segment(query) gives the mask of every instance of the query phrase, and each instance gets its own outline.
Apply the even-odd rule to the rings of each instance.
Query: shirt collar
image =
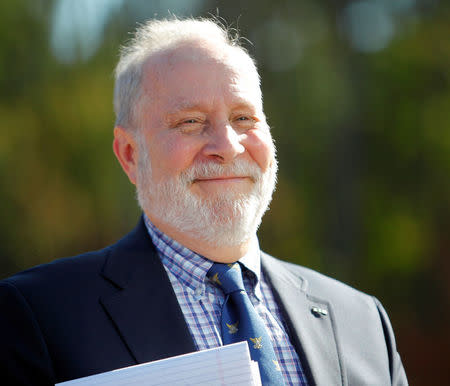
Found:
[[[198,294],[203,293],[204,285],[207,272],[211,267],[214,262],[206,258],[185,247],[164,233],[155,226],[144,213],[144,221],[149,234],[157,250],[162,262],[169,271],[177,277],[185,286]],[[252,272],[247,274],[256,297],[261,301],[262,297],[260,286],[261,272],[261,267],[260,250],[258,240],[256,235],[252,238],[248,252],[238,261],[244,266],[246,270]]]
[[[258,239],[257,239],[256,235],[252,238],[248,252],[238,261],[246,268],[246,270],[251,272],[249,275],[247,271],[247,276],[249,277],[251,285],[254,291],[255,296],[260,300],[262,299],[262,295],[260,286],[261,274],[261,256]]]
[[[160,258],[165,267],[181,282],[181,284],[198,295],[202,295],[204,287],[205,277],[213,262],[185,247],[161,231],[150,221],[148,217],[144,213],[144,221],[150,236],[158,252]]]

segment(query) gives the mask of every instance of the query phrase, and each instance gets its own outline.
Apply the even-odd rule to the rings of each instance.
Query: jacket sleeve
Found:
[[[391,377],[391,384],[397,386],[403,386],[408,384],[405,371],[401,361],[401,359],[396,347],[396,344],[393,330],[387,314],[385,310],[379,301],[375,297],[374,299],[376,304],[379,312],[382,323],[387,347],[389,356],[390,371]]]
[[[36,319],[32,309],[25,298],[21,293],[13,284],[3,281],[0,285],[0,371],[2,378],[7,380],[5,384],[10,385],[55,385],[55,379],[49,355],[42,332]]]

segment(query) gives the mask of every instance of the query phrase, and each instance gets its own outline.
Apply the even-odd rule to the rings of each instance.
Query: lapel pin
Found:
[[[312,307],[311,310],[312,314],[317,317],[327,316],[328,315],[328,311],[325,309],[324,309],[317,307]]]

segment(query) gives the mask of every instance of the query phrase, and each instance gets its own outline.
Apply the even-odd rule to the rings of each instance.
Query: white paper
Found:
[[[158,386],[166,385],[175,386],[191,386],[203,385],[214,386],[231,385],[236,386],[261,385],[258,364],[251,361],[247,342],[241,342],[212,349],[195,352],[161,360],[115,370],[70,381],[59,383],[55,386],[85,386],[89,385],[108,386],[129,386],[133,385]]]

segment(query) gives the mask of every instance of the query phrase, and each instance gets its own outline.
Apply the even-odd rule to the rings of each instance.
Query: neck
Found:
[[[244,256],[249,251],[253,237],[244,242],[236,245],[217,246],[200,239],[193,237],[190,235],[179,231],[171,225],[152,217],[147,214],[148,217],[153,224],[161,231],[174,240],[198,254],[212,261],[220,263],[231,263],[235,262]]]

